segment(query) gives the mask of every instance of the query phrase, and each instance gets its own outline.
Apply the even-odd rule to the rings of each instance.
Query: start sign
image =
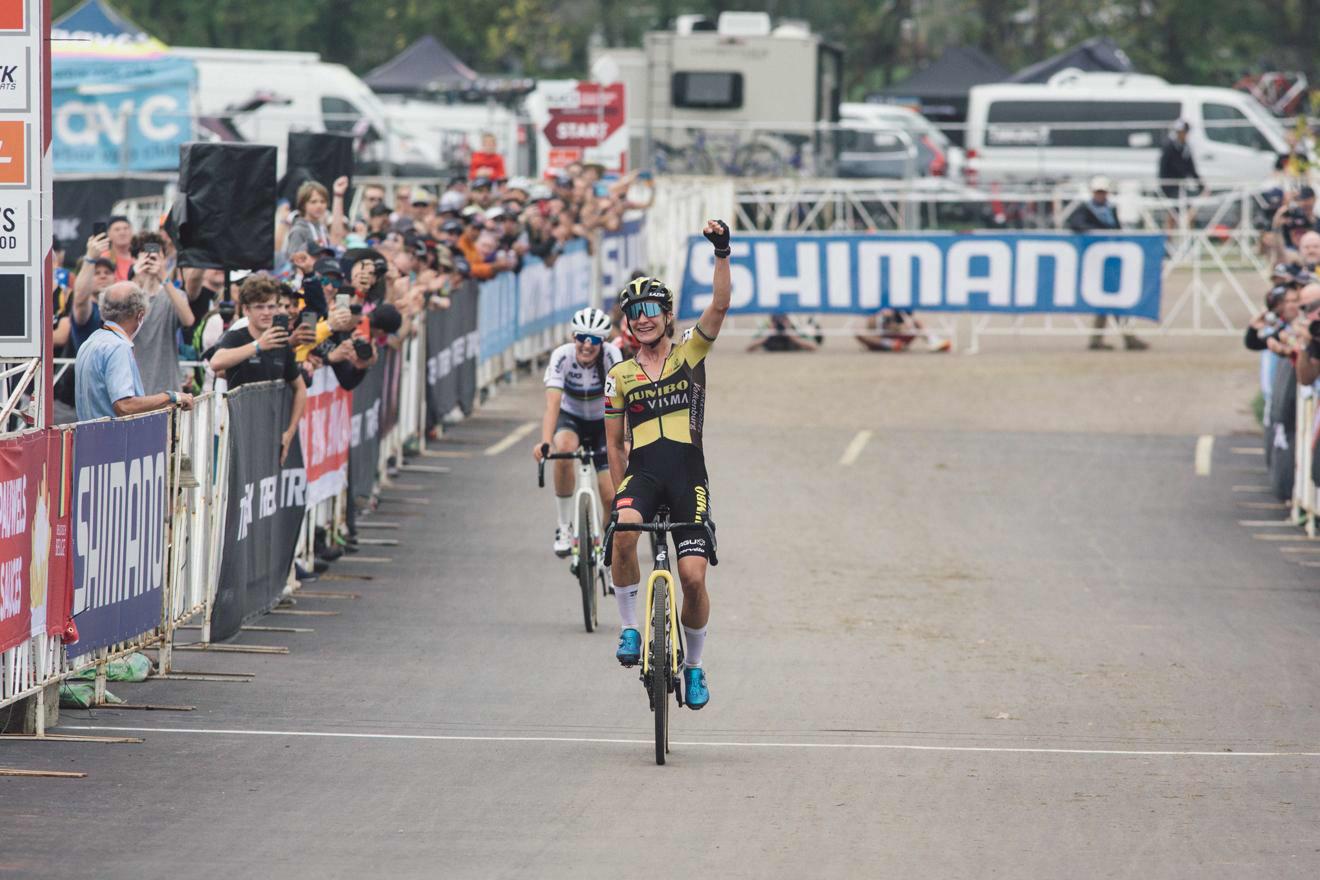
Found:
[[[575,80],[541,81],[529,101],[529,108],[537,127],[543,173],[555,171],[574,161],[597,162],[613,173],[626,171],[627,134],[623,83],[607,85]]]

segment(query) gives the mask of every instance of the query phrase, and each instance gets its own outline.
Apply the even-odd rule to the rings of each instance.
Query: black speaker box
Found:
[[[189,267],[254,270],[271,268],[274,260],[274,238],[277,148],[268,144],[190,143],[180,147],[179,191],[167,222],[167,230],[176,243],[179,265]]]
[[[288,136],[286,159],[286,173],[280,184],[280,196],[294,205],[298,188],[308,180],[318,181],[329,190],[336,178],[343,176],[352,177],[354,170],[354,139],[351,135],[332,133],[290,132]]]

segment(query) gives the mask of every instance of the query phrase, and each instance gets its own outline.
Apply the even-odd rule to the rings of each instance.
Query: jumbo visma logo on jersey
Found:
[[[686,379],[680,379],[676,381],[666,382],[635,389],[628,394],[628,410],[635,414],[649,413],[655,415],[661,415],[687,408],[691,402],[691,383]]]

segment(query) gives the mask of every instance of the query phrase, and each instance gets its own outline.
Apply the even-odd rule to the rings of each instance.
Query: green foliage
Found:
[[[1179,82],[1229,84],[1246,72],[1262,69],[1303,69],[1318,82],[1313,49],[1320,41],[1320,0],[1286,0],[1281,4],[1243,3],[1238,0],[957,0],[693,0],[659,0],[638,4],[620,0],[485,0],[374,0],[368,3],[345,0],[111,0],[119,10],[168,44],[316,51],[361,73],[383,62],[420,36],[433,33],[475,70],[567,77],[586,72],[588,39],[595,33],[609,45],[639,45],[641,34],[687,11],[715,15],[726,9],[763,9],[775,16],[801,18],[845,50],[845,92],[854,95],[900,81],[904,73],[937,56],[944,46],[960,43],[980,46],[1011,68],[1031,63],[1090,36],[1110,36],[1130,55],[1138,68]],[[56,17],[75,5],[78,0],[52,0]]]

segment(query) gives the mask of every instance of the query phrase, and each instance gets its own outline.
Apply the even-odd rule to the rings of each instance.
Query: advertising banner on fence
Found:
[[[387,359],[382,359],[375,364],[352,393],[351,444],[349,455],[349,487],[355,496],[367,496],[373,491],[379,457],[385,398],[383,393],[388,372]]]
[[[601,269],[600,282],[607,311],[614,298],[630,279],[632,271],[636,269],[645,270],[647,263],[645,217],[624,222],[617,232],[603,234],[600,245]]]
[[[299,436],[302,448],[302,457],[306,465],[306,505],[312,506],[336,496],[347,484],[350,423],[352,407],[352,394],[340,386],[331,368],[324,366],[317,370],[307,393],[307,404],[299,424]]]
[[[447,309],[430,311],[427,316],[427,384],[428,424],[433,424],[457,405],[466,413],[471,411],[476,391],[477,359],[480,349],[480,340],[477,328],[480,292],[476,285],[465,285],[451,297],[451,306]]]
[[[492,280],[480,284],[479,310],[480,358],[482,362],[498,356],[513,346],[518,338],[518,274],[502,273]]]
[[[67,469],[65,431],[44,431],[0,441],[0,651],[7,650],[40,633],[63,633],[69,614],[69,516],[71,493]]]
[[[834,313],[869,313],[885,307],[931,311],[999,313],[1102,313],[1159,320],[1163,235],[1029,234],[817,235],[736,235],[732,244],[731,269],[733,288],[732,314],[787,312]],[[709,243],[699,235],[689,239],[687,262],[681,290],[680,318],[696,318],[709,301],[715,261]]]
[[[160,413],[132,419],[88,423],[77,427],[74,436],[74,495],[73,516],[74,582],[73,611],[79,640],[68,648],[69,656],[78,656],[154,629],[160,620],[165,579],[166,527],[169,514],[166,492],[169,415]]]
[[[517,277],[517,338],[523,339],[557,324],[568,322],[575,311],[588,305],[595,283],[591,257],[583,240],[578,239],[568,243],[551,267],[536,259],[528,259]]]
[[[222,549],[222,560],[211,620],[210,639],[219,641],[237,634],[243,622],[270,609],[278,600],[288,577],[305,508],[306,482],[301,443],[291,444],[286,462],[279,463],[280,433],[288,421],[293,393],[284,382],[246,384],[228,395],[229,427],[229,494]]]

